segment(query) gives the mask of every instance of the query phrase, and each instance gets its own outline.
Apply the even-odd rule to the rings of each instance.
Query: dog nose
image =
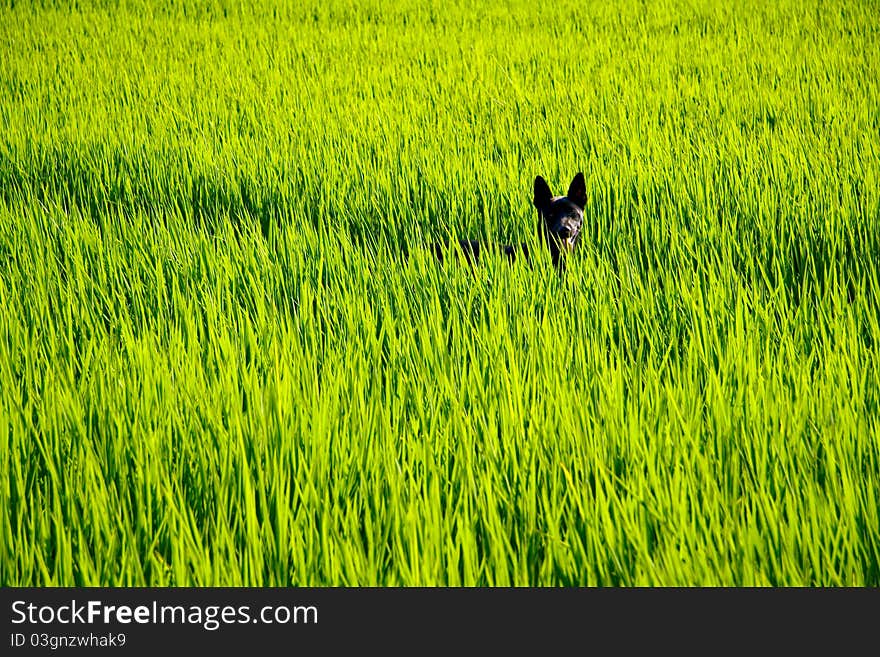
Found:
[[[558,232],[559,237],[564,240],[571,238],[572,233],[569,227],[563,225]]]

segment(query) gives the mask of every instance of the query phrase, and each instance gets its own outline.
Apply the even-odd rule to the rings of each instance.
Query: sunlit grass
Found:
[[[880,585],[880,373],[876,364],[880,327],[880,14],[875,3],[498,3],[330,2],[248,8],[207,2],[171,10],[149,3],[55,5],[9,2],[0,11],[0,564],[2,585]],[[474,269],[453,261],[439,264],[418,245],[452,236],[511,242],[536,239],[531,183],[540,172],[560,194],[578,170],[587,176],[585,237],[562,278],[541,257],[530,266],[487,257]]]

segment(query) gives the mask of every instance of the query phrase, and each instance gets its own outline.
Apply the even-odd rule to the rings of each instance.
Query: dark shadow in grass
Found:
[[[55,145],[26,147],[0,158],[0,199],[8,203],[35,200],[48,204],[59,203],[68,212],[75,208],[98,223],[109,213],[141,213],[161,223],[171,212],[192,221],[194,227],[212,234],[231,225],[237,232],[257,229],[266,238],[296,217],[307,220],[320,235],[334,231],[344,233],[348,242],[381,258],[404,261],[414,248],[427,248],[440,258],[453,251],[473,261],[485,245],[497,241],[500,254],[517,261],[517,254],[505,249],[504,235],[492,236],[492,240],[470,241],[484,231],[477,229],[478,216],[491,210],[498,225],[507,223],[515,208],[504,205],[483,208],[479,194],[473,200],[474,217],[457,217],[451,199],[433,197],[430,207],[421,201],[426,190],[400,189],[408,209],[406,217],[387,216],[394,199],[380,199],[372,208],[355,208],[326,191],[324,182],[291,166],[284,171],[247,173],[212,170],[204,162],[194,163],[184,150],[151,151],[62,142]],[[619,276],[622,258],[628,258],[643,275],[671,267],[702,269],[710,259],[734,271],[746,287],[782,289],[795,308],[805,296],[843,288],[850,303],[863,296],[874,303],[875,285],[880,279],[880,234],[870,229],[870,208],[858,207],[865,219],[829,230],[819,219],[810,225],[782,215],[759,219],[746,215],[736,206],[714,208],[709,216],[688,210],[690,203],[674,199],[666,182],[639,186],[634,181],[624,186],[590,190],[582,237]],[[690,252],[685,253],[668,226],[645,218],[673,216],[690,239]],[[437,226],[462,226],[461,238],[461,248],[448,250]],[[724,240],[736,243],[734,249],[724,249]]]
[[[182,150],[149,153],[145,150],[126,150],[98,145],[60,143],[52,147],[31,148],[0,160],[0,199],[8,203],[33,200],[48,204],[58,203],[67,212],[77,209],[100,224],[101,218],[111,213],[142,214],[161,222],[166,216],[175,214],[192,221],[194,227],[213,235],[223,225],[230,225],[237,230],[258,228],[265,237],[290,211],[290,198],[277,186],[253,176],[208,171],[203,164],[194,164]]]
[[[663,194],[641,193],[632,186],[628,191],[608,190],[606,198],[587,210],[591,219],[584,223],[595,225],[594,246],[619,277],[623,264],[621,258],[627,258],[646,279],[650,271],[689,270],[698,273],[709,265],[731,269],[746,288],[782,289],[788,302],[796,308],[806,296],[843,293],[849,303],[861,298],[875,302],[876,291],[870,281],[880,281],[880,261],[874,254],[880,253],[880,233],[869,229],[880,217],[871,219],[866,209],[859,210],[863,215],[829,229],[820,218],[808,223],[780,212],[761,221],[733,207],[716,207],[710,217],[676,207],[678,235],[661,221],[647,221],[646,217],[669,216],[669,208],[660,207]],[[681,245],[681,233],[687,234],[689,245]]]
[[[162,225],[170,215],[180,217],[210,235],[231,226],[236,232],[258,229],[266,239],[294,221],[309,223],[321,238],[344,234],[346,242],[381,257],[404,262],[415,247],[439,252],[441,226],[456,225],[466,237],[479,236],[484,232],[477,224],[490,210],[479,193],[469,200],[470,211],[462,215],[453,199],[435,197],[426,203],[423,189],[415,187],[397,190],[392,197],[371,198],[371,207],[361,207],[341,194],[328,193],[333,186],[312,173],[301,172],[293,163],[282,170],[256,171],[228,171],[194,159],[184,150],[124,149],[105,145],[61,142],[51,145],[26,146],[0,159],[0,200],[8,203],[37,201],[49,205],[59,205],[66,212],[78,211],[101,227],[104,216],[141,214]],[[511,210],[502,205],[492,210],[509,231]],[[481,239],[466,245],[465,257],[475,254],[491,240]],[[521,254],[500,244],[502,236],[493,236],[499,243],[500,252],[511,260]],[[394,215],[402,207],[406,208],[404,215]]]

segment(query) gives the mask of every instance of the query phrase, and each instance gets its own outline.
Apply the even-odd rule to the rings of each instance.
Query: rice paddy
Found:
[[[357,1],[160,3],[145,2],[4,2],[0,12],[0,580],[3,586],[290,586],[879,586],[880,571],[880,6],[871,1],[693,2]],[[561,277],[540,254],[531,183],[540,173],[560,195],[578,170],[588,181],[584,232]],[[472,268],[451,258],[438,263],[424,245],[458,237],[532,245],[539,254],[531,264],[487,257]]]

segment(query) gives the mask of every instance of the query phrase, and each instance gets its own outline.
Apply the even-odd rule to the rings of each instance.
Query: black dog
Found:
[[[549,248],[555,266],[561,266],[563,254],[573,251],[578,241],[583,223],[586,200],[586,189],[584,175],[580,172],[575,175],[568,189],[566,196],[553,196],[549,186],[541,176],[537,176],[534,183],[534,197],[533,202],[542,220],[543,236]]]
[[[564,268],[564,256],[575,248],[583,225],[584,209],[586,202],[586,188],[583,174],[578,172],[570,184],[566,196],[553,196],[549,186],[542,176],[537,176],[534,183],[534,194],[533,203],[538,212],[541,223],[542,237],[549,249],[553,263],[560,270]],[[461,240],[457,243],[466,260],[472,264],[478,259],[483,248],[481,242],[474,240]],[[517,246],[503,245],[500,252],[513,262],[521,252],[527,261],[531,260],[527,243]],[[432,244],[432,249],[437,258],[442,261],[445,252],[449,250],[448,242]]]

